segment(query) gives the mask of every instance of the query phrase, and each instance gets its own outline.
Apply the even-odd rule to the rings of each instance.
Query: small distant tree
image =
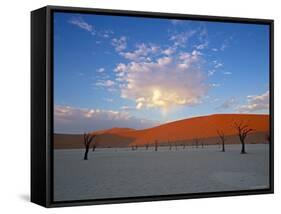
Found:
[[[96,139],[93,143],[92,151],[94,152],[98,146],[98,139]],[[107,147],[110,148],[110,146]]]
[[[155,151],[158,151],[158,142],[159,141],[155,140]]]
[[[185,149],[186,145],[186,143],[183,143],[183,149]]]
[[[95,141],[92,148],[93,153],[95,151],[97,147],[97,143]],[[110,148],[109,146],[108,148]]]
[[[168,142],[169,146],[169,150],[172,150],[172,144],[169,140]]]
[[[217,130],[217,133],[222,143],[222,152],[225,152],[225,142],[226,140],[225,135],[223,131],[224,130]]]
[[[149,147],[149,144],[147,144],[145,145],[146,149],[147,151]]]
[[[88,154],[90,146],[91,143],[94,137],[96,137],[96,135],[92,135],[88,133],[84,133],[83,138],[84,136],[84,148],[85,146],[84,160],[88,160]]]
[[[197,138],[195,138],[195,145],[197,149],[199,145],[199,139]]]
[[[246,153],[245,148],[245,140],[247,136],[250,132],[254,131],[254,129],[248,127],[250,126],[246,124],[242,121],[238,123],[236,122],[235,121],[234,126],[238,133],[239,138],[242,146],[241,150],[241,154],[245,154]]]
[[[265,136],[265,138],[266,142],[270,143],[271,139],[270,134],[268,131]]]

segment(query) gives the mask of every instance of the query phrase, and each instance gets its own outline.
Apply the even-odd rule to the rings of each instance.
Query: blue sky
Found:
[[[131,17],[110,16],[86,14],[62,13],[55,12],[54,17],[54,88],[55,118],[55,132],[78,133],[86,131],[116,127],[128,127],[140,129],[171,121],[202,115],[221,113],[268,113],[269,87],[269,27],[265,25],[212,22]]]

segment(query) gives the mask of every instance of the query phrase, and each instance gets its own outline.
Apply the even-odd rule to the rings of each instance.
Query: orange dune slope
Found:
[[[226,136],[231,135],[236,135],[237,132],[234,126],[235,123],[242,123],[247,125],[255,131],[252,132],[267,132],[269,129],[269,115],[251,114],[214,114],[216,115],[201,116],[177,121],[168,123],[155,127],[147,129],[141,130],[131,130],[127,131],[126,129],[121,131],[116,130],[114,134],[124,137],[128,137],[134,139],[130,145],[137,145],[152,144],[156,140],[161,143],[164,143],[168,141],[188,140],[197,138],[201,139],[213,137],[217,137],[217,130],[223,131]]]
[[[102,130],[91,132],[92,135],[108,134],[116,134],[125,133],[129,132],[136,131],[135,129],[127,128],[120,128],[114,127],[114,128]]]

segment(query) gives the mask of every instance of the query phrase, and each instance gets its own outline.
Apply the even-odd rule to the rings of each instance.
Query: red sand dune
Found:
[[[235,135],[238,133],[234,127],[234,122],[238,123],[242,122],[245,124],[249,125],[250,128],[254,129],[253,133],[256,132],[265,132],[269,130],[269,115],[240,114],[214,114],[216,115],[203,116],[186,119],[173,122],[162,125],[148,129],[143,130],[139,130],[124,132],[116,132],[114,133],[120,136],[133,138],[135,139],[130,145],[138,145],[151,144],[155,142],[156,139],[159,142],[183,140],[188,140],[192,139],[197,138],[203,139],[217,136],[217,130],[221,130],[227,135]]]
[[[95,131],[90,134],[97,134],[95,140],[99,148],[100,147],[124,147],[138,145],[154,144],[157,139],[158,144],[177,143],[182,143],[193,144],[195,139],[199,139],[202,142],[209,144],[216,144],[221,141],[218,140],[217,130],[223,131],[227,137],[228,135],[226,143],[239,143],[239,140],[237,136],[237,131],[234,126],[234,123],[240,123],[242,122],[254,130],[247,139],[247,143],[259,143],[264,142],[265,136],[269,129],[269,115],[251,114],[214,114],[216,115],[201,116],[172,122],[151,128],[142,130],[138,130],[127,128],[111,128],[111,129]],[[55,149],[72,148],[83,148],[83,135],[54,134],[54,143]]]

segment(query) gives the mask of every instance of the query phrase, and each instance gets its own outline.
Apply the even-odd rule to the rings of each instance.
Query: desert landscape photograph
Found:
[[[53,199],[57,202],[96,199],[107,199],[137,197],[268,189],[270,185],[270,107],[269,26],[260,24],[202,21],[102,15],[54,12],[54,100],[53,113],[54,117],[53,150]]]

